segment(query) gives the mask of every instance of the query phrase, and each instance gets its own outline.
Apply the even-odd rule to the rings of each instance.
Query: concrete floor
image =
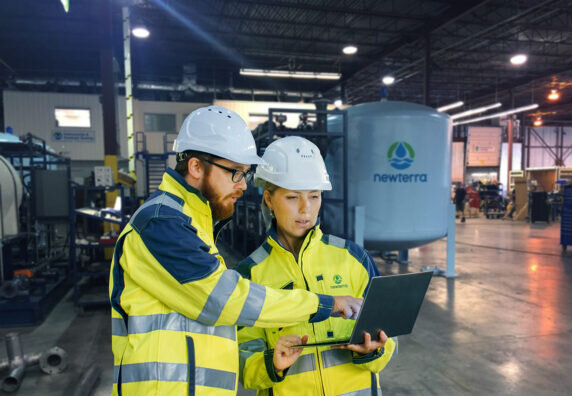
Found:
[[[433,278],[412,335],[400,337],[399,354],[383,372],[382,388],[385,395],[459,395],[463,394],[514,395],[572,395],[572,252],[562,257],[559,242],[559,224],[533,224],[469,218],[466,223],[457,225],[456,269],[459,277],[455,279]],[[56,344],[67,350],[70,358],[70,365],[65,373],[48,377],[37,369],[28,369],[21,388],[15,395],[70,395],[82,374],[94,361],[104,369],[93,395],[109,395],[112,381],[112,359],[110,349],[109,311],[104,309],[80,314],[74,308],[68,295],[56,308],[44,323],[36,328],[0,329],[1,336],[12,330],[22,331],[25,352],[41,350]],[[377,263],[382,273],[414,272],[426,265],[445,266],[446,241],[439,241],[410,251],[411,265]],[[239,396],[252,395],[251,391],[239,390]],[[0,359],[5,359],[5,351],[0,350]]]

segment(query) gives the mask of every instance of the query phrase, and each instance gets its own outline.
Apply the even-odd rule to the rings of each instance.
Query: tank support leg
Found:
[[[361,247],[365,246],[364,245],[364,241],[365,219],[365,206],[356,206],[354,209],[354,242]]]
[[[408,251],[407,249],[403,250],[399,250],[398,253],[398,260],[397,260],[399,264],[410,264],[410,262],[409,258]]]
[[[454,204],[449,204],[449,214],[447,234],[447,259],[446,278],[454,278],[458,276],[455,272],[455,255],[456,233],[456,209]]]

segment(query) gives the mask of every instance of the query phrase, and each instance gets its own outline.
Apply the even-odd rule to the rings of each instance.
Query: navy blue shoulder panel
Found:
[[[183,213],[183,207],[184,203],[183,199],[175,195],[162,190],[158,190],[148,198],[142,206],[135,212],[130,221],[130,223],[135,230],[140,233],[151,219],[161,216],[170,217],[179,217],[190,224],[192,219]]]
[[[185,283],[205,278],[217,269],[220,263],[216,256],[209,253],[210,247],[198,236],[196,228],[191,225],[191,218],[183,213],[183,207],[184,201],[176,195],[163,191],[156,191],[136,212],[129,223],[137,231],[146,247],[156,260],[180,283]]]
[[[356,258],[364,267],[367,271],[370,278],[375,276],[379,276],[380,274],[374,261],[369,252],[354,242],[346,239],[346,248],[354,258]]]
[[[220,264],[215,255],[209,253],[210,247],[198,236],[195,228],[178,216],[161,216],[151,219],[140,233],[143,243],[156,260],[181,284],[202,279],[214,272]]]

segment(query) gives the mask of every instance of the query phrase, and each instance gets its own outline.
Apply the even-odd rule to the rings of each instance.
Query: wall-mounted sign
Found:
[[[471,167],[472,166],[480,167],[484,166],[493,167],[498,167],[500,163],[501,128],[497,127],[470,127],[468,132],[467,155],[467,166]]]
[[[52,141],[57,142],[62,142],[87,143],[94,143],[96,135],[94,130],[54,130],[52,133]]]

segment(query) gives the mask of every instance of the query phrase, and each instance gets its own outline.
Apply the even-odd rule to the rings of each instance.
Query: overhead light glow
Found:
[[[464,102],[463,101],[459,101],[437,108],[436,110],[439,112],[444,112],[449,110],[452,109],[463,106],[464,104]]]
[[[527,62],[527,55],[525,54],[517,54],[513,56],[510,59],[511,64],[516,65],[521,65]]]
[[[558,100],[560,98],[560,94],[557,89],[552,89],[547,98],[552,101]]]
[[[486,116],[479,117],[467,120],[456,122],[452,125],[459,125],[471,123],[480,121],[504,116],[534,109],[538,108],[539,104],[533,104],[502,112],[501,112]]]
[[[315,79],[338,80],[342,77],[340,73],[311,72],[280,70],[247,69],[240,69],[240,75],[252,76],[265,77],[288,78]]]
[[[453,120],[461,118],[480,113],[496,108],[500,107],[503,105],[499,102],[493,104],[469,110],[459,113],[457,113],[451,116],[452,121]]]
[[[389,75],[385,76],[382,79],[383,84],[388,85],[386,86],[393,84],[395,80],[395,78],[393,76]]]
[[[349,55],[353,55],[357,53],[358,49],[357,47],[352,45],[347,45],[349,46],[344,47],[342,51],[343,51],[344,54]]]
[[[543,121],[539,116],[533,123],[534,126],[541,126],[543,125]]]
[[[144,27],[136,27],[132,29],[132,33],[135,37],[140,38],[145,38],[149,37],[150,33],[149,30]]]
[[[334,105],[337,107],[341,106],[343,103],[341,99],[338,99],[334,101]]]

